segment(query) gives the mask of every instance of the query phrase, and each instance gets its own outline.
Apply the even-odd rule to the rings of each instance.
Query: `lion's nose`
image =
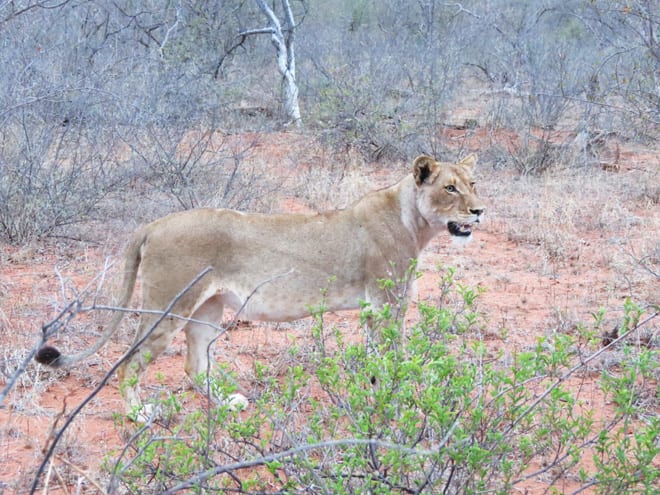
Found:
[[[475,215],[480,216],[483,214],[484,209],[483,208],[481,209],[472,209],[468,210],[471,211],[469,212]]]

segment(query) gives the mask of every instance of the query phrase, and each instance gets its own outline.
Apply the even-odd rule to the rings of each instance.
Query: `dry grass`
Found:
[[[507,181],[503,189],[501,181],[495,186],[489,184],[485,186],[490,197],[499,199],[493,205],[491,212],[497,225],[506,235],[508,239],[517,243],[537,245],[547,262],[563,261],[579,259],[586,247],[595,243],[605,243],[608,247],[607,251],[601,253],[605,259],[612,259],[617,246],[623,242],[644,243],[658,231],[660,221],[655,213],[659,205],[651,201],[644,187],[640,188],[640,184],[647,186],[654,178],[652,172],[633,170],[622,174],[604,172],[600,170],[567,169],[546,174],[540,177],[518,177]]]

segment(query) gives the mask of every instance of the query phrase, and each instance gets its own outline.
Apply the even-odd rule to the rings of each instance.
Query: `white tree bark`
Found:
[[[283,78],[283,107],[289,124],[300,126],[302,122],[298,100],[298,89],[296,81],[295,50],[295,24],[289,0],[281,0],[282,7],[284,15],[285,29],[282,28],[282,24],[265,0],[255,0],[259,8],[268,20],[269,26],[265,28],[245,31],[238,34],[244,36],[255,34],[270,34],[272,42],[277,52],[277,59],[278,69]]]

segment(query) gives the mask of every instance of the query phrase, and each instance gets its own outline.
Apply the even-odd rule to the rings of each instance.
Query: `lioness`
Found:
[[[220,324],[226,306],[238,312],[241,319],[272,321],[288,321],[308,316],[310,307],[318,306],[322,299],[329,310],[356,309],[361,299],[376,307],[385,303],[387,295],[379,288],[378,279],[402,280],[411,262],[440,230],[447,229],[453,237],[470,238],[472,225],[480,221],[485,208],[476,194],[472,174],[477,158],[473,153],[457,163],[438,162],[429,156],[419,156],[414,161],[411,174],[391,187],[369,193],[347,209],[315,214],[250,214],[224,209],[197,209],[170,214],[138,229],[126,251],[124,278],[118,305],[129,307],[139,266],[142,274],[142,309],[163,311],[180,291],[207,267],[213,268],[184,294],[172,309],[172,313],[191,320],[165,318],[118,370],[120,386],[130,412],[140,405],[138,381],[148,363],[164,351],[181,326],[185,326],[187,345],[185,371],[192,379],[208,369],[207,348],[218,332],[204,322]],[[124,313],[116,312],[100,339],[86,351],[66,357],[47,345],[37,353],[36,361],[56,367],[67,366],[86,358],[100,349],[118,327]],[[142,313],[135,339],[136,343],[146,335],[158,317],[155,313]],[[245,404],[245,398],[238,395],[232,399]]]

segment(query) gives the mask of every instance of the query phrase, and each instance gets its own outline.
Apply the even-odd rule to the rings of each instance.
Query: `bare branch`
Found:
[[[256,34],[270,34],[272,43],[276,50],[278,69],[284,80],[284,92],[283,101],[285,114],[290,123],[300,126],[302,122],[298,100],[298,88],[296,80],[296,69],[294,45],[295,35],[295,24],[290,6],[289,0],[280,0],[285,18],[287,36],[285,36],[281,23],[270,6],[263,0],[255,0],[259,8],[269,21],[270,27],[242,31],[239,35],[244,36]]]
[[[194,486],[216,475],[251,468],[294,457],[298,454],[310,451],[328,449],[344,446],[361,445],[384,448],[394,450],[416,456],[431,456],[437,454],[446,444],[449,437],[445,437],[439,444],[430,449],[413,449],[395,443],[374,439],[362,439],[354,438],[322,441],[317,443],[301,445],[281,452],[257,458],[216,467],[203,472],[163,492],[162,495],[170,495]]]
[[[275,33],[275,29],[271,27],[266,27],[264,28],[259,28],[248,30],[240,31],[237,36],[245,37],[246,36],[264,34],[269,34],[271,35]]]
[[[181,13],[182,6],[180,1],[176,8],[176,12],[175,21],[167,30],[163,39],[159,47],[159,51],[161,58],[164,56],[164,49],[168,41],[170,36],[176,29],[178,27]]]

